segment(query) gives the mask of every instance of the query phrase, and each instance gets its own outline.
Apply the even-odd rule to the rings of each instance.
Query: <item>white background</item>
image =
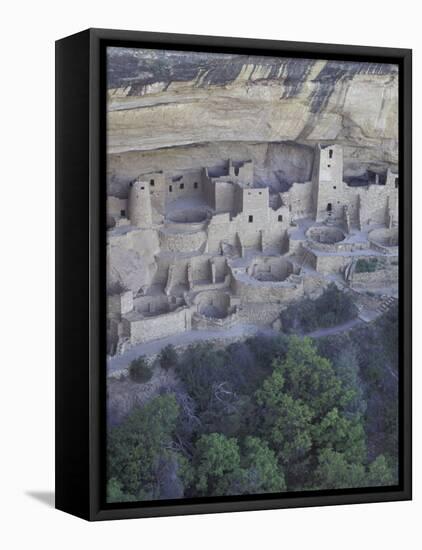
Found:
[[[91,524],[54,510],[51,505],[54,482],[54,73],[54,40],[89,27],[97,27],[369,45],[414,48],[414,158],[414,203],[422,208],[420,170],[420,146],[421,83],[420,64],[422,28],[418,2],[410,0],[350,0],[345,2],[324,0],[259,0],[255,1],[185,0],[135,1],[119,0],[23,1],[2,2],[0,64],[1,217],[0,222],[0,363],[2,370],[0,408],[0,545],[5,549],[23,548],[100,549],[152,548],[163,549],[305,548],[318,549],[421,548],[421,401],[420,348],[418,344],[421,300],[420,277],[421,260],[416,244],[414,261],[415,283],[414,429],[415,498],[413,502],[377,504],[97,523]],[[415,243],[422,238],[420,217],[415,212]]]

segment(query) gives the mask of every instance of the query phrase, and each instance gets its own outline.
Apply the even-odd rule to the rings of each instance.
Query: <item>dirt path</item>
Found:
[[[107,364],[107,371],[108,375],[115,373],[124,369],[129,365],[131,361],[142,355],[150,356],[158,354],[165,347],[170,344],[176,347],[183,347],[194,343],[198,343],[205,340],[209,341],[224,340],[228,342],[237,340],[258,334],[272,335],[276,335],[278,332],[270,328],[255,326],[257,325],[238,325],[225,330],[193,330],[150,342],[133,346],[126,352],[122,354],[108,359]]]
[[[131,361],[142,355],[151,356],[157,355],[163,348],[170,344],[176,347],[183,347],[206,340],[207,341],[219,341],[224,340],[228,343],[234,341],[242,339],[258,334],[263,334],[269,336],[276,336],[278,332],[270,328],[256,326],[254,325],[239,325],[223,331],[219,330],[211,330],[203,331],[199,330],[191,331],[146,343],[134,346],[121,355],[115,356],[107,360],[107,371],[108,375],[114,374],[123,370],[129,365]],[[304,335],[314,338],[320,338],[333,335],[350,330],[356,326],[363,323],[362,319],[357,318],[337,326],[320,329]]]
[[[364,322],[359,318],[355,318],[345,323],[331,327],[319,329],[305,335],[314,338],[319,338],[334,335],[343,332],[347,331]]]

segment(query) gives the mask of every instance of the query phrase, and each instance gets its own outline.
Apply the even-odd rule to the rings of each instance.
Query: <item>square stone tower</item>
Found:
[[[335,145],[327,146],[323,148],[319,144],[315,151],[315,156],[312,180],[313,182],[313,195],[316,221],[323,221],[329,219],[337,220],[342,219],[343,215],[344,196],[343,167],[343,151],[341,146]]]

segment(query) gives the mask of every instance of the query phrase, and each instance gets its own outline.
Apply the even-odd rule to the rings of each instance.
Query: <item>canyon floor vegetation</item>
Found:
[[[145,404],[134,407],[122,420],[110,427],[108,434],[108,502],[269,493],[291,491],[394,485],[398,477],[397,353],[398,345],[397,308],[391,308],[373,324],[317,340],[281,333],[273,338],[261,335],[223,347],[205,343],[192,346],[179,353],[167,347],[156,360],[168,372],[172,371],[178,383],[169,388],[164,386]],[[134,384],[145,383],[135,375]]]

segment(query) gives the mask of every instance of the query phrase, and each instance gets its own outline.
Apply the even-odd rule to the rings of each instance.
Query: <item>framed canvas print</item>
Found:
[[[90,520],[403,500],[411,499],[411,50],[91,29],[56,42],[57,319],[56,396],[56,507]]]

